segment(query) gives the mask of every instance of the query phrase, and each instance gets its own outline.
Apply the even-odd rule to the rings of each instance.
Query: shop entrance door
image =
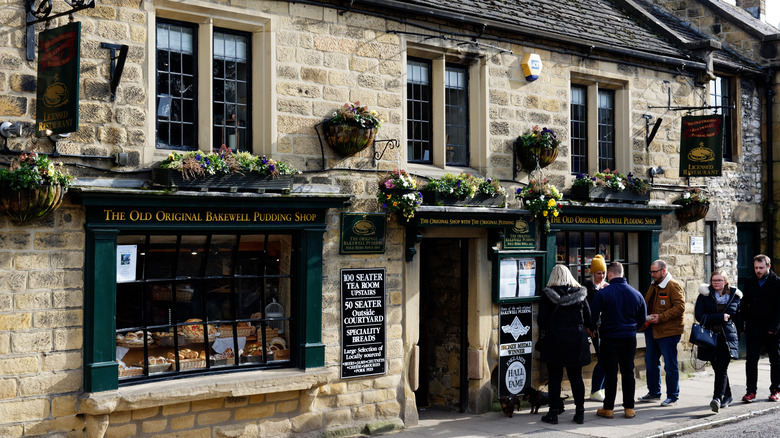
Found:
[[[421,259],[420,280],[420,327],[419,346],[420,350],[419,387],[415,393],[417,406],[421,408],[428,407],[465,412],[468,404],[467,346],[468,290],[467,285],[468,239],[424,239],[421,244],[420,255]]]
[[[746,223],[741,223],[737,225],[737,235],[738,239],[737,246],[737,264],[738,286],[740,290],[744,290],[746,280],[754,275],[753,261],[753,257],[760,253],[759,238],[759,229],[758,224]]]

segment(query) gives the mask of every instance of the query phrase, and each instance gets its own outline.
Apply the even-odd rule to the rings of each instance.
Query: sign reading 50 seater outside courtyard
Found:
[[[370,268],[368,269],[341,269],[341,315],[342,337],[341,378],[350,378],[386,374],[385,280],[385,268]]]

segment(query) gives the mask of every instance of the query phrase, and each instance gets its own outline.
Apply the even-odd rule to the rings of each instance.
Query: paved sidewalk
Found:
[[[708,366],[701,372],[687,378],[680,376],[680,399],[677,405],[672,407],[661,407],[659,403],[635,403],[636,417],[632,419],[625,419],[620,405],[621,395],[618,391],[614,420],[596,416],[596,410],[602,406],[600,402],[585,400],[585,422],[582,426],[573,422],[574,406],[570,397],[565,405],[566,410],[559,418],[559,424],[551,425],[541,421],[541,415],[547,412],[547,406],[540,409],[539,415],[530,415],[528,408],[515,413],[513,418],[506,417],[502,412],[492,412],[480,415],[432,410],[421,410],[419,425],[397,433],[387,434],[393,438],[453,437],[511,437],[529,434],[544,434],[544,438],[590,437],[663,437],[682,432],[688,432],[714,426],[720,423],[736,421],[752,415],[780,410],[780,402],[768,402],[769,370],[768,359],[763,358],[759,363],[758,399],[749,405],[740,401],[745,392],[744,360],[732,361],[729,368],[729,376],[735,403],[716,414],[708,407],[712,398],[713,384],[712,368]],[[647,393],[645,381],[637,381],[637,397]]]

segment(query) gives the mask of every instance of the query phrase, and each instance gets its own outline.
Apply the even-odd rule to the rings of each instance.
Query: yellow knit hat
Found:
[[[590,269],[591,273],[598,272],[606,272],[606,265],[603,256],[600,254],[594,256],[591,262]]]

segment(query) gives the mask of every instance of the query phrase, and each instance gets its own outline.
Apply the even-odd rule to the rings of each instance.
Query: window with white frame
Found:
[[[475,154],[480,154],[474,148],[474,122],[471,117],[473,102],[472,98],[476,85],[475,76],[480,74],[479,63],[470,63],[466,60],[447,60],[442,56],[432,59],[412,57],[407,58],[407,159],[408,163],[429,164],[441,167],[450,166],[466,167],[470,165]]]
[[[268,126],[266,111],[252,111],[254,102],[262,104],[268,91],[262,91],[267,63],[252,56],[254,44],[259,44],[261,48],[267,38],[263,20],[250,24],[240,22],[234,23],[220,19],[205,20],[199,16],[162,9],[156,20],[155,28],[156,40],[155,83],[156,147],[160,149],[205,150],[228,148],[234,151],[263,152],[262,145],[252,145],[269,138],[263,127]],[[255,83],[260,84],[261,90],[252,89]],[[210,17],[219,14],[215,11]]]
[[[621,169],[630,167],[630,141],[628,134],[626,109],[627,105],[627,91],[624,84],[611,81],[582,80],[583,83],[572,83],[570,90],[570,114],[571,170],[572,174],[591,173],[608,169]]]

